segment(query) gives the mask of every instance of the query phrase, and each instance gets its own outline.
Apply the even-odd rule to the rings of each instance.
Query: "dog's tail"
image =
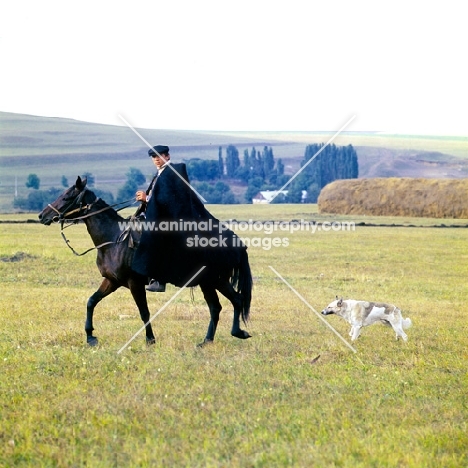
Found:
[[[407,318],[402,320],[402,325],[403,329],[407,329],[411,327],[412,326],[412,322],[410,318]]]

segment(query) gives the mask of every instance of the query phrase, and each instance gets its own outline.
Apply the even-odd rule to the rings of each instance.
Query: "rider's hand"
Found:
[[[137,191],[136,194],[136,200],[139,201],[146,202],[147,197],[145,192],[143,191]]]

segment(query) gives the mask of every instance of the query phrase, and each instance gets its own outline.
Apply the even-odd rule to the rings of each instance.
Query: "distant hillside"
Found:
[[[360,177],[372,178],[377,177],[396,177],[427,178],[468,178],[468,152],[466,158],[459,157],[434,151],[406,150],[372,147],[358,147],[356,149],[359,158],[360,172]]]
[[[82,122],[69,119],[38,117],[0,112],[0,212],[12,211],[12,200],[17,186],[18,196],[25,196],[28,191],[25,186],[28,174],[33,173],[37,174],[41,182],[41,188],[60,187],[63,175],[72,183],[78,175],[89,172],[95,176],[96,187],[116,194],[119,186],[123,185],[130,167],[137,167],[150,179],[155,169],[147,154],[148,146],[127,126],[114,126]],[[230,143],[236,145],[241,152],[254,146],[259,149],[269,144],[266,140],[258,139],[256,135],[242,136],[221,133],[138,129],[143,138],[152,144],[169,144],[174,162],[192,158],[217,159],[219,145],[225,149]],[[304,144],[285,143],[275,141],[275,157],[294,157],[299,161],[304,152]],[[293,173],[299,163],[292,161],[285,170]],[[235,193],[240,195],[243,191],[236,188]]]
[[[138,167],[148,178],[154,172],[153,166],[147,155],[147,147],[133,131],[125,126],[112,126],[59,118],[50,118],[0,112],[0,212],[13,212],[12,202],[16,189],[21,197],[28,193],[25,184],[28,174],[36,173],[41,181],[41,188],[60,187],[63,175],[72,183],[77,175],[89,172],[95,176],[97,188],[116,194],[118,187],[124,183],[129,167]],[[338,136],[333,142],[337,145],[353,144],[358,154],[361,177],[409,176],[414,177],[468,177],[468,138],[418,137],[392,136],[379,134],[346,132]],[[326,143],[335,133],[299,132],[218,132],[138,129],[139,133],[151,144],[166,144],[170,146],[173,159],[179,161],[196,157],[204,159],[217,159],[219,146],[236,145],[241,155],[245,148],[272,146],[275,158],[283,158],[286,174],[294,174],[298,169],[307,145],[313,143]],[[242,192],[242,187],[235,187],[234,192],[240,196]]]

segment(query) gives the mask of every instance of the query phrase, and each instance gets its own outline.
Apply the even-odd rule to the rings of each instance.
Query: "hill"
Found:
[[[20,197],[27,194],[25,184],[28,174],[36,173],[41,181],[41,188],[60,187],[62,175],[72,182],[77,175],[89,172],[95,176],[97,188],[115,193],[124,182],[129,167],[137,167],[149,178],[154,168],[146,156],[147,146],[129,127],[105,125],[60,118],[50,118],[0,112],[0,212],[11,212],[15,190]],[[358,153],[361,177],[409,176],[414,177],[468,177],[468,138],[444,137],[419,137],[397,136],[367,133],[344,132],[333,141],[338,145],[352,144]],[[293,174],[299,169],[307,144],[327,142],[335,133],[301,132],[220,132],[138,129],[139,133],[151,144],[165,143],[170,146],[173,159],[179,161],[196,157],[204,159],[217,159],[219,146],[236,145],[241,155],[245,148],[272,146],[275,158],[283,158],[286,174]],[[237,186],[232,190],[240,196],[243,188]]]

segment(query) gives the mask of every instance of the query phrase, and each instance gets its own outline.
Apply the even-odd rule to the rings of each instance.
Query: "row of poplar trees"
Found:
[[[304,158],[301,162],[301,168],[304,168],[288,187],[287,203],[297,203],[303,201],[303,191],[307,191],[307,197],[305,201],[311,203],[316,203],[318,197],[322,188],[337,179],[350,179],[357,178],[359,174],[358,157],[356,152],[352,145],[342,146],[338,146],[331,144],[326,146],[323,144],[311,144],[306,147]]]
[[[322,188],[329,183],[337,179],[344,179],[357,178],[359,173],[357,153],[352,145],[345,146],[327,145],[321,144],[311,144],[306,147],[304,158],[301,162],[301,171],[285,189],[289,193],[284,197],[276,197],[275,202],[295,203],[306,202],[315,204]],[[231,144],[226,150],[225,171],[220,147],[219,154],[219,161],[220,173],[225,173],[228,178],[238,179],[248,184],[246,195],[246,200],[251,202],[253,197],[261,190],[277,190],[283,187],[291,177],[284,174],[284,165],[281,159],[275,160],[272,148],[264,146],[263,151],[257,151],[253,147],[251,151],[244,150],[243,164],[241,164],[238,149]]]

